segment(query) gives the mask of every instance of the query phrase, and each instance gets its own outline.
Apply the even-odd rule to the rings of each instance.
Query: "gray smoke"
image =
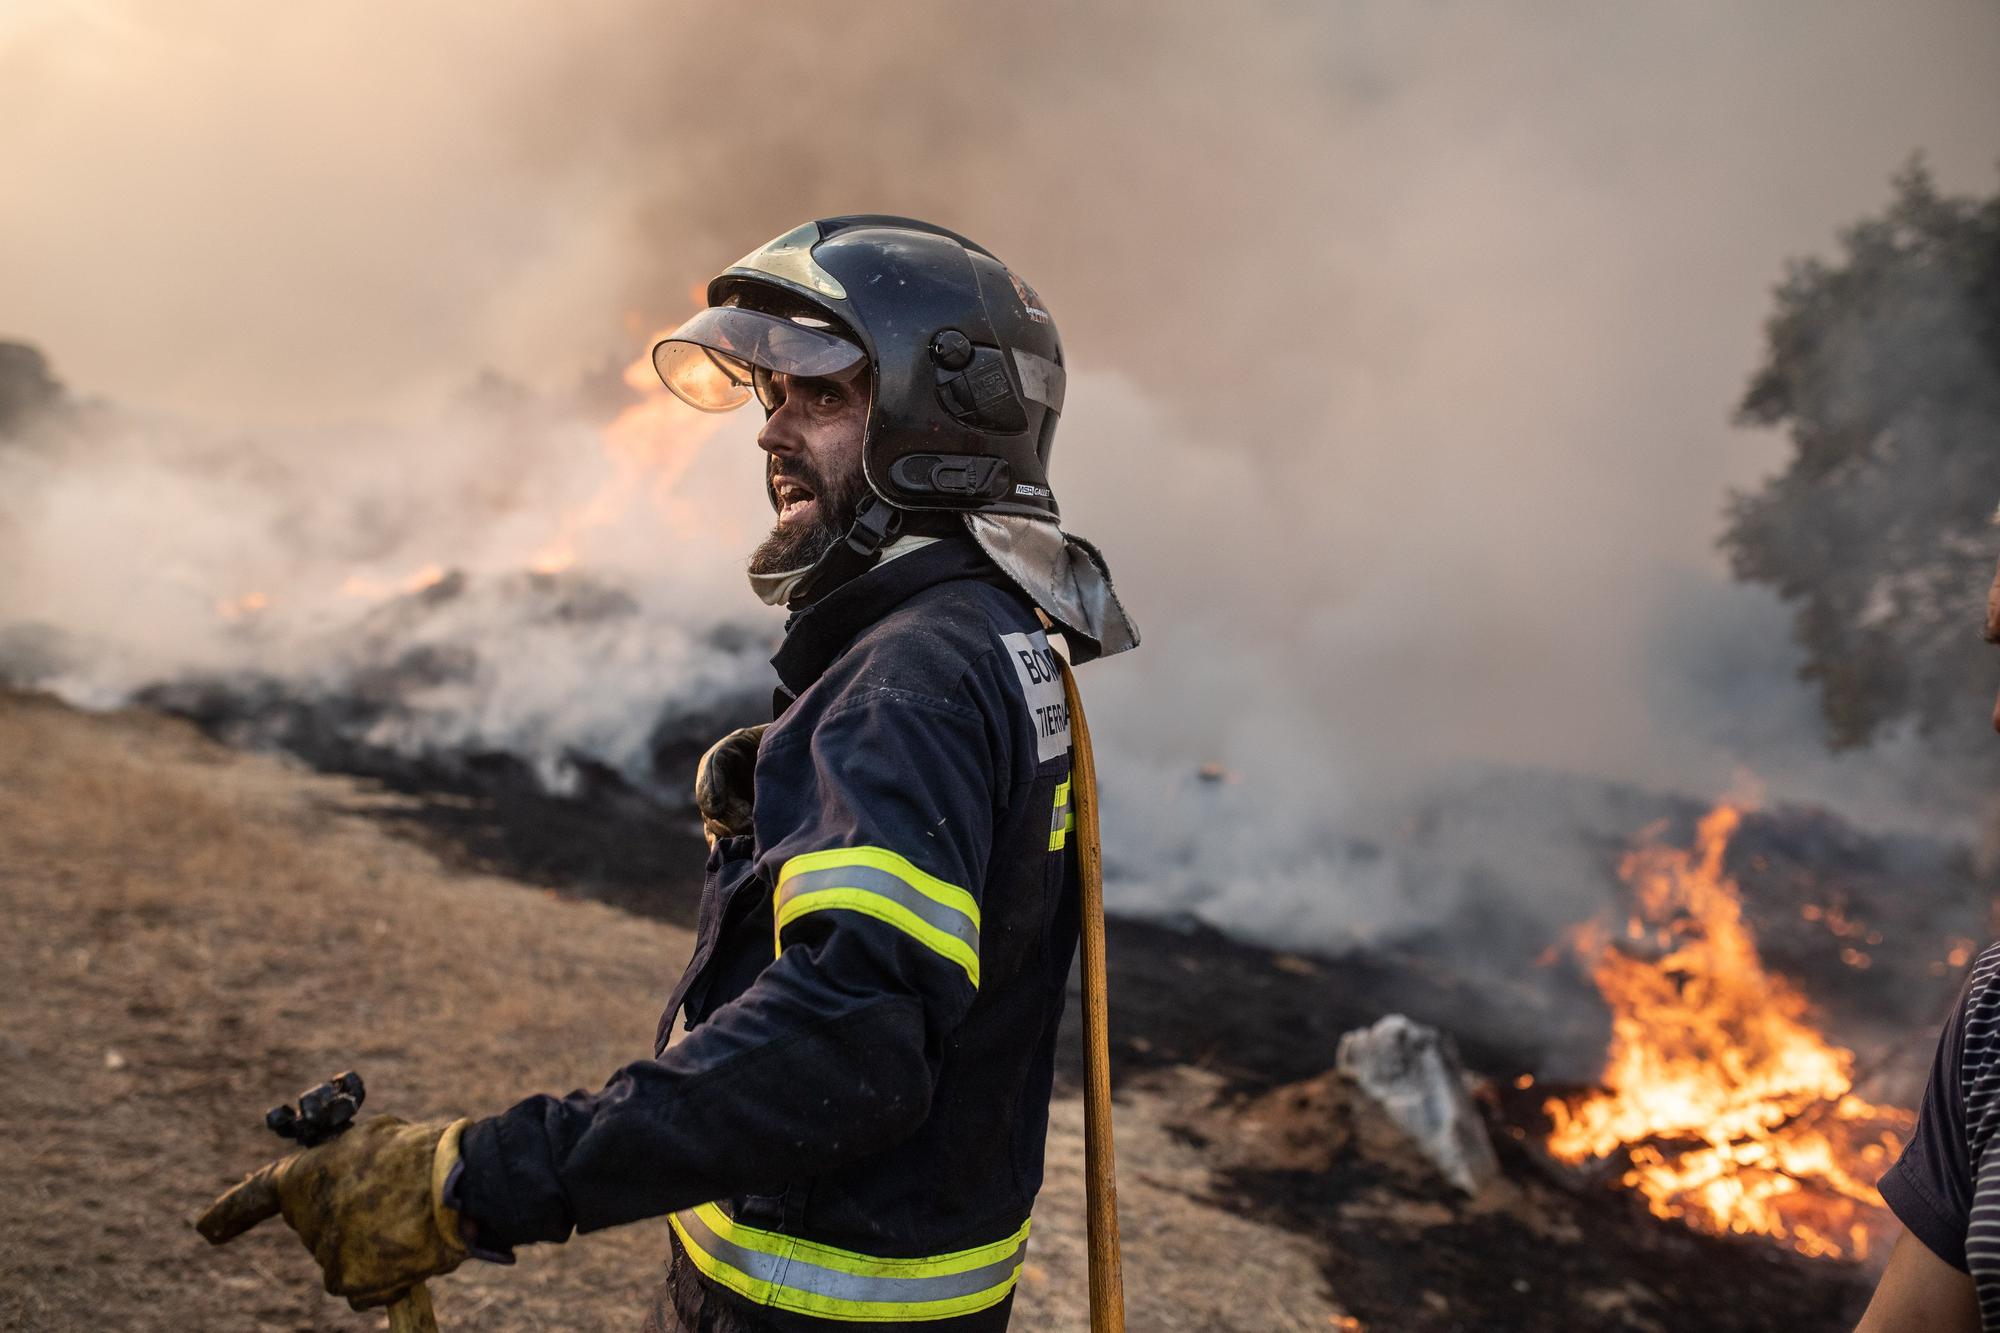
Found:
[[[645,789],[662,785],[649,766],[656,727],[673,714],[704,718],[729,703],[755,709],[767,695],[771,615],[735,596],[741,551],[762,527],[755,452],[740,442],[700,468],[713,420],[602,424],[575,401],[542,400],[489,379],[426,419],[395,425],[296,428],[226,433],[101,405],[38,411],[0,450],[1,533],[9,577],[0,587],[0,674],[90,706],[112,706],[174,681],[237,681],[246,693],[282,681],[289,696],[340,710],[351,741],[406,755],[469,750],[517,755],[558,792],[573,786],[579,760],[607,768]]]
[[[1070,524],[1104,545],[1148,643],[1087,673],[1095,722],[1116,766],[1114,844],[1178,848],[1145,871],[1155,899],[1233,914],[1244,897],[1323,937],[1394,915],[1407,886],[1348,843],[1388,846],[1413,793],[1484,763],[1571,770],[1710,793],[1750,765],[1778,798],[1836,797],[1906,814],[1897,772],[1877,755],[1822,760],[1776,606],[1728,583],[1713,549],[1722,492],[1774,467],[1781,443],[1728,428],[1781,264],[1882,202],[1889,172],[1921,146],[1948,190],[1986,185],[2000,111],[2000,12],[1975,0],[1681,6],[1313,4],[950,7],[900,2],[829,12],[607,1],[578,9],[406,6],[388,28],[340,9],[107,4],[27,4],[0,15],[0,157],[10,168],[0,220],[0,319],[43,345],[80,391],[145,406],[98,429],[2,454],[0,622],[38,621],[99,645],[73,694],[96,698],[190,667],[314,671],[311,635],[346,614],[346,580],[391,586],[420,569],[517,570],[615,471],[574,388],[688,310],[693,286],[755,244],[812,215],[867,210],[925,215],[976,236],[1031,279],[1059,318],[1076,372],[1054,469]],[[667,642],[746,611],[735,568],[766,518],[745,422],[731,421],[660,469],[672,488],[585,535],[579,564],[625,581]],[[609,687],[616,653],[554,663],[534,644],[518,675],[563,686],[525,712],[488,699],[481,714],[565,734],[563,701],[594,695],[581,734],[675,686],[657,662]],[[480,367],[526,387],[508,425],[456,399]],[[212,610],[262,591],[254,650]],[[1204,783],[1203,761],[1242,778]]]

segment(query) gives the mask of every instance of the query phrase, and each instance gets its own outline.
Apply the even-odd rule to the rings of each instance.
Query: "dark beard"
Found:
[[[866,485],[858,470],[843,486],[835,487],[801,460],[794,462],[786,469],[817,496],[816,518],[804,525],[776,525],[750,556],[747,570],[752,574],[778,574],[809,567],[846,536],[853,523]]]

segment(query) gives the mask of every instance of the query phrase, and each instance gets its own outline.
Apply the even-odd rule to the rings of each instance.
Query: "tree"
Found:
[[[14,433],[31,419],[56,407],[64,397],[63,387],[52,375],[45,357],[38,349],[28,344],[0,340],[0,436]]]
[[[1795,261],[1777,290],[1764,359],[1737,410],[1738,424],[1788,428],[1792,449],[1787,467],[1753,492],[1731,494],[1723,544],[1738,578],[1770,585],[1795,609],[1795,635],[1806,653],[1801,675],[1816,686],[1830,744],[1837,749],[1864,746],[1905,725],[1937,740],[1937,753],[1978,762],[1988,783],[2000,764],[1991,738],[1974,750],[1994,690],[1995,650],[1981,644],[1984,596],[2000,546],[1995,507],[2000,501],[2000,195],[1984,199],[1942,197],[1920,158],[1896,177],[1889,208],[1843,233],[1840,262]]]

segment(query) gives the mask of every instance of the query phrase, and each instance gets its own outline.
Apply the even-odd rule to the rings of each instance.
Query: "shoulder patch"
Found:
[[[998,636],[1019,680],[1036,736],[1038,763],[1068,753],[1070,748],[1070,729],[1067,700],[1057,656],[1040,630],[1030,633],[1008,633]]]

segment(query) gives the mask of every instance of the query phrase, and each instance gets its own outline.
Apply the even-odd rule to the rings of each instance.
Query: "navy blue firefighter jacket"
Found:
[[[705,1296],[776,1329],[912,1323],[933,1331],[1004,1327],[1041,1178],[1056,1034],[1078,930],[1078,887],[1071,843],[1069,722],[1059,670],[1032,606],[967,539],[954,536],[877,566],[794,617],[776,657],[778,713],[755,758],[754,835],[720,839],[709,858],[693,956],[663,1015],[655,1058],[627,1065],[599,1092],[531,1098],[466,1130],[458,1198],[486,1246],[546,1240],[669,1213],[678,1264],[693,1264]],[[687,1036],[668,1047],[675,1014],[685,1010]]]

